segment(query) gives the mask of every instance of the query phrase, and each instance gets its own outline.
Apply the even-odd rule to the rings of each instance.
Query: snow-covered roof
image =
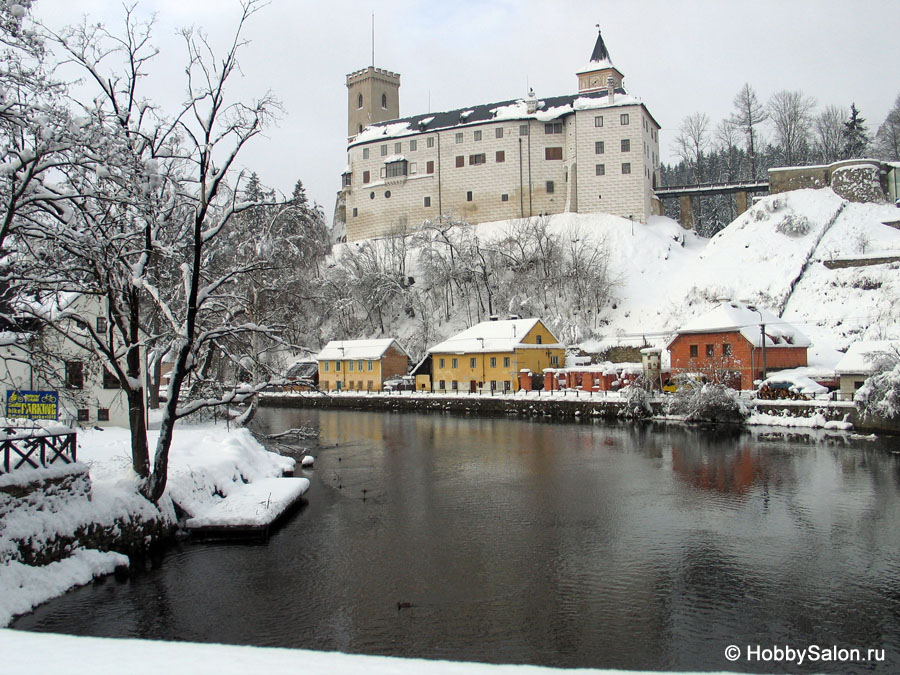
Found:
[[[562,344],[556,342],[549,344],[524,344],[520,341],[529,333],[540,320],[537,318],[488,321],[482,322],[430,348],[428,353],[479,353],[510,352],[516,349],[529,348],[545,349],[550,348],[565,348]]]
[[[615,68],[605,44],[602,38],[602,34],[599,30],[598,35],[588,65],[583,68],[576,71],[576,74],[607,68]]]
[[[317,361],[330,360],[354,360],[358,359],[371,360],[380,359],[393,344],[399,352],[409,355],[394,338],[385,338],[383,339],[351,340],[340,340],[330,341],[316,356]]]
[[[838,375],[865,374],[871,373],[877,361],[881,355],[895,353],[900,347],[900,342],[885,340],[872,340],[870,341],[858,341],[851,344],[845,354],[835,366],[835,371]]]
[[[755,308],[736,302],[723,302],[713,309],[691,320],[676,331],[678,335],[696,333],[729,332],[737,331],[756,348],[762,347],[760,324],[765,324],[766,348],[789,347],[808,347],[811,341],[798,329],[764,308]]]

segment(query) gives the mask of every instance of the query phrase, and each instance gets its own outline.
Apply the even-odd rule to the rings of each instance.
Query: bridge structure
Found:
[[[680,224],[686,229],[693,229],[693,220],[692,199],[696,197],[729,194],[735,194],[738,215],[747,210],[750,204],[749,195],[753,194],[768,193],[770,189],[769,180],[748,180],[744,181],[733,181],[717,183],[710,183],[675,186],[657,187],[654,192],[660,200],[679,198],[680,202]]]

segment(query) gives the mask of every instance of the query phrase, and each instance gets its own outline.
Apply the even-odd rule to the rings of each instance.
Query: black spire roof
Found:
[[[600,62],[606,60],[611,61],[608,51],[602,38],[602,34],[598,29],[598,36],[589,62]]]

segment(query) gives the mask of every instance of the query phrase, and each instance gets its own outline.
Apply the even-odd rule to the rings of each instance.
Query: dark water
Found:
[[[107,582],[74,591],[15,622],[14,628],[83,634],[254,644],[460,660],[637,669],[793,672],[900,672],[900,454],[897,439],[872,442],[821,433],[760,432],[729,434],[672,428],[638,428],[595,423],[565,424],[428,415],[263,409],[261,422],[274,431],[309,424],[320,431],[308,502],[265,544],[184,544],[168,554],[159,569],[141,573],[126,583]],[[727,645],[802,648],[815,646],[885,650],[882,663],[816,662],[811,667],[776,661],[725,660]]]

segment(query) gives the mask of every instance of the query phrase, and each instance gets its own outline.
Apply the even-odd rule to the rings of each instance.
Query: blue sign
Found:
[[[7,390],[6,413],[6,418],[25,418],[35,420],[58,420],[59,399],[58,393],[54,391],[19,391]]]

